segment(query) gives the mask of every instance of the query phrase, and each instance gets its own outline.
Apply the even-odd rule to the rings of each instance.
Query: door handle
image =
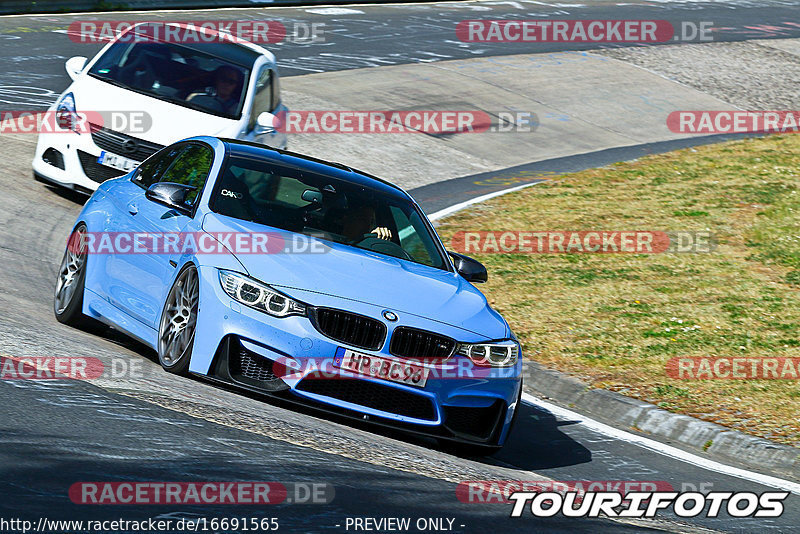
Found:
[[[131,215],[136,215],[138,212],[138,206],[134,203],[132,203],[128,205],[128,210]]]

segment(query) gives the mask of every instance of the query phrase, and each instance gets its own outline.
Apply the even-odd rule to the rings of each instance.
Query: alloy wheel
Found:
[[[55,294],[55,306],[57,315],[63,313],[72,302],[76,295],[76,290],[80,284],[81,278],[86,266],[86,226],[80,226],[75,230],[71,236],[60,267]]]
[[[198,274],[196,268],[190,267],[181,274],[169,293],[162,316],[159,331],[159,359],[162,366],[169,369],[175,368],[185,360],[191,352],[191,347],[194,339],[199,299],[199,289]]]

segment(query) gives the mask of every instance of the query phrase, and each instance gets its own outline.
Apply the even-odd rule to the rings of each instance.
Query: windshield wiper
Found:
[[[205,112],[209,112],[209,110],[199,105],[179,98],[167,96],[160,96],[163,100],[179,105],[200,111]]]
[[[193,103],[189,101],[184,100],[180,98],[163,95],[153,95],[168,102],[172,103],[200,111],[206,113],[222,116],[226,118],[232,118],[228,115],[220,114],[202,106]]]
[[[132,88],[122,82],[119,81],[112,78],[101,76],[90,72],[89,75],[97,79],[116,86],[126,89],[131,90]]]

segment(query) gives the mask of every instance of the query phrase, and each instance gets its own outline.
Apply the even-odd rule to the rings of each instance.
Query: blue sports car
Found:
[[[241,141],[196,136],[161,149],[127,175],[103,182],[81,211],[69,239],[56,284],[54,306],[57,319],[72,326],[98,319],[156,349],[162,368],[312,405],[327,411],[431,436],[483,454],[501,448],[509,433],[521,397],[521,347],[508,325],[471,283],[486,281],[486,269],[473,259],[447,251],[420,207],[400,187],[345,166]]]

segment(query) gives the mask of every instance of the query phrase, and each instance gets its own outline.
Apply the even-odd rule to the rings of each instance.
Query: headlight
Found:
[[[517,362],[519,355],[519,347],[518,343],[512,340],[490,343],[468,344],[459,344],[456,354],[468,357],[477,365],[491,367],[506,367],[513,366]]]
[[[64,129],[72,130],[79,134],[77,126],[78,120],[74,97],[72,93],[68,93],[63,96],[57,105],[56,110],[56,120],[59,127]]]
[[[231,298],[245,305],[276,317],[284,317],[292,315],[306,315],[306,306],[280,293],[264,284],[246,276],[229,271],[220,270],[219,275],[222,288]]]

